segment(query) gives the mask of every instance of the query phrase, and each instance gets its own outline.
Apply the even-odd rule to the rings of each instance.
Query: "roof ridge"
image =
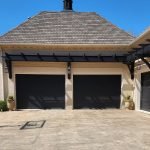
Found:
[[[94,12],[89,12],[75,11],[66,11],[62,10],[64,11],[42,11],[38,14],[42,13],[40,14],[45,13],[90,13],[93,14],[91,13],[96,14],[98,13]]]

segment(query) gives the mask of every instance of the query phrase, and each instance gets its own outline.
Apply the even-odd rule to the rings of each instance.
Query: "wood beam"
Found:
[[[84,57],[87,62],[88,62],[88,58],[84,52]]]
[[[99,61],[103,62],[104,60],[102,56],[101,55],[100,53],[98,56],[98,61]]]
[[[117,58],[116,54],[113,56],[114,60],[118,62],[118,56]]]
[[[57,55],[54,53],[51,55],[42,55],[38,54],[34,55],[16,54],[9,54],[6,56],[4,56],[5,59],[13,61],[36,61],[40,60],[38,61],[53,62],[126,62],[126,59],[128,55],[123,55],[117,56],[116,54],[114,55],[115,54],[109,55],[97,55],[93,56],[92,54],[92,56],[82,55],[78,56],[80,55],[74,55],[70,56],[69,54],[67,55]],[[44,59],[45,58],[47,59]]]
[[[150,69],[150,64],[145,58],[141,58],[142,61],[146,64],[149,69]]]
[[[71,56],[69,52],[69,57],[70,61],[74,61],[73,60]]]
[[[142,48],[131,48],[135,51],[137,51],[141,49]]]
[[[142,48],[146,48],[145,47],[150,45],[150,44],[139,44],[139,46],[141,46]]]
[[[43,61],[43,58],[42,57],[38,52],[37,55],[40,61]]]
[[[27,59],[25,55],[23,54],[25,53],[21,53],[21,55],[26,62],[27,60]]]
[[[148,42],[150,42],[150,39],[145,40]]]
[[[54,52],[53,54],[53,58],[54,57],[56,61],[59,61],[56,56]]]
[[[126,56],[126,58],[127,62],[131,62],[136,60],[142,57],[150,57],[150,49],[149,49],[145,47],[144,47],[142,48],[141,48],[135,52],[128,54],[128,56]],[[150,44],[144,44],[140,45],[143,46],[150,45]]]

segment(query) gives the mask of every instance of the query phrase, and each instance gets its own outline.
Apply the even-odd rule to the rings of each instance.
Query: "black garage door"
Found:
[[[20,109],[44,109],[59,108],[64,109],[65,107],[65,76],[63,75],[16,75],[16,88],[17,104],[17,108]]]
[[[74,95],[74,109],[90,108],[90,109],[94,108],[96,109],[115,108],[120,108],[120,104],[121,88],[121,76],[119,75],[74,75],[73,82],[74,80],[74,91],[73,89]]]
[[[141,95],[141,109],[146,111],[150,111],[150,72],[146,73],[143,73],[141,76],[141,88],[142,86]]]

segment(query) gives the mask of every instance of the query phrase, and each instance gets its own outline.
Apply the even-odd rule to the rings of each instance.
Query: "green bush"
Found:
[[[7,102],[2,100],[0,100],[0,111],[7,111],[8,110],[7,107]]]

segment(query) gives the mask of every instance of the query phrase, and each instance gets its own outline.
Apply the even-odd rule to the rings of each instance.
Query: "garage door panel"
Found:
[[[32,109],[43,109],[60,108],[64,109],[65,107],[65,76],[61,75],[16,75],[16,88],[17,94],[16,92],[17,98],[17,107],[20,109],[27,109],[25,108]]]
[[[23,109],[28,109],[26,108],[31,109],[43,109],[58,108],[64,108],[64,100],[59,100],[59,102],[57,98],[57,100],[53,100],[52,98],[48,98],[46,101],[44,97],[32,96],[30,97],[29,95],[29,97],[22,99],[24,101],[23,104],[21,100],[20,99],[20,103],[19,100],[17,104],[18,108]]]
[[[143,73],[141,76],[141,109],[146,111],[150,111],[150,72],[146,72],[148,73]]]
[[[121,76],[112,76],[104,75],[106,76],[100,75],[74,75],[74,98],[74,109],[89,108],[96,108],[94,109],[103,108],[120,108],[120,104],[121,86]]]

